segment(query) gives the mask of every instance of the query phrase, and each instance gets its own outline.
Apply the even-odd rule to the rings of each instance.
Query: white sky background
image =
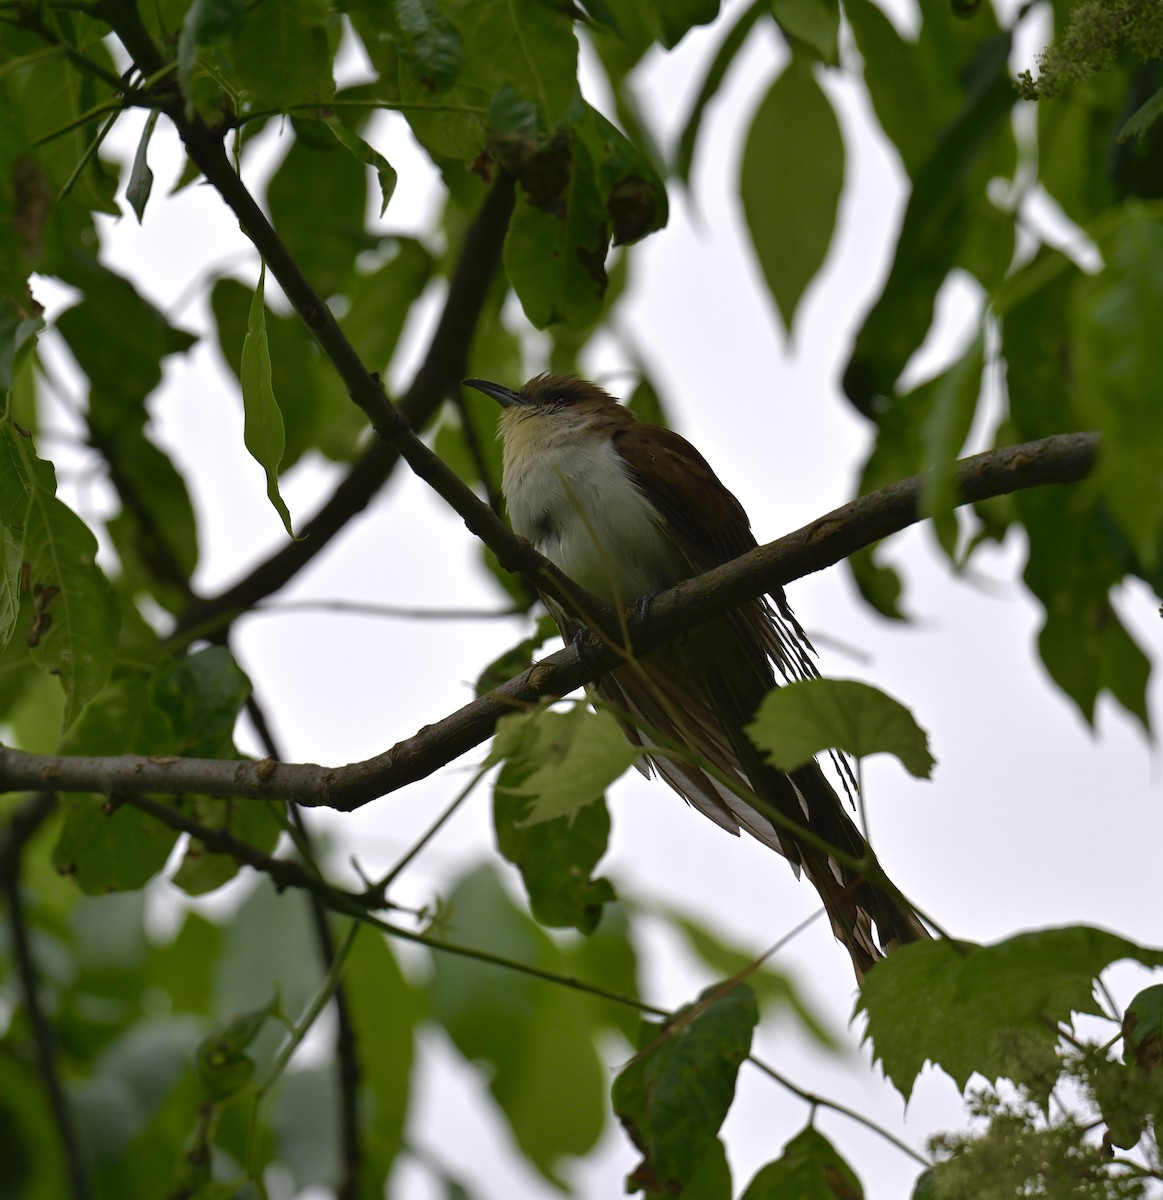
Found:
[[[1121,710],[1101,702],[1096,736],[1048,680],[1033,647],[1041,617],[1018,583],[1025,553],[1017,537],[976,556],[971,579],[955,578],[925,526],[894,539],[888,557],[904,570],[909,627],[882,621],[859,600],[844,566],[793,584],[788,594],[807,630],[858,647],[861,659],[824,644],[824,672],[868,679],[909,705],[928,733],[939,764],[932,782],[918,782],[883,756],[864,764],[871,833],[882,861],[902,889],[958,936],[987,941],[1039,926],[1086,921],[1158,946],[1159,779],[1150,746]],[[870,136],[859,87],[831,72],[823,81],[840,106],[849,158],[839,225],[825,273],[808,292],[789,343],[753,258],[736,193],[741,148],[751,114],[786,56],[773,33],[753,37],[704,123],[692,201],[672,187],[670,225],[635,250],[618,326],[645,360],[677,428],[695,443],[748,509],[761,542],[798,527],[849,499],[871,435],[837,385],[853,337],[888,268],[904,197],[894,150]],[[209,593],[232,581],[285,538],[242,440],[241,400],[218,355],[204,294],[187,291],[209,267],[257,279],[257,257],[220,200],[205,186],[165,197],[179,167],[172,134],[162,125],[150,145],[156,192],[140,228],[132,216],[102,224],[104,256],[178,323],[211,335],[187,356],[168,359],[165,390],[153,401],[154,433],[182,466],[200,515],[202,558],[196,584]],[[287,758],[336,764],[371,756],[469,700],[477,671],[524,632],[518,622],[408,622],[300,612],[245,618],[233,641]],[[689,911],[733,941],[761,952],[815,908],[815,893],[759,843],[728,837],[657,783],[630,774],[611,790],[612,844],[602,867],[624,894]],[[406,605],[500,607],[505,601],[477,567],[477,549],[458,517],[401,467],[384,494],[277,599],[316,597]],[[514,1157],[483,1083],[436,1034],[423,1037],[410,1140],[489,1200],[536,1200],[558,1194]],[[858,1109],[919,1147],[930,1132],[962,1125],[961,1098],[945,1075],[927,1069],[906,1115],[898,1094],[856,1057],[860,1026],[849,1030],[850,1053],[823,1057],[786,1018],[763,1022],[754,1050],[802,1086]],[[466,779],[463,761],[348,818],[314,817],[373,875],[405,850]],[[737,1191],[807,1122],[808,1107],[746,1066],[724,1131]],[[428,903],[461,867],[494,856],[487,790],[481,789],[402,881],[401,902]],[[854,997],[850,962],[821,919],[777,958],[839,1034],[845,1030]],[[401,172],[399,188],[380,227],[388,231],[425,231],[440,188],[397,116],[383,116],[369,138]],[[722,33],[695,30],[671,56],[654,55],[642,98],[661,121],[669,145]],[[816,1122],[855,1167],[871,1200],[907,1196],[917,1168],[909,1158],[846,1118],[821,1111]],[[677,1007],[711,980],[659,922],[640,943],[648,1000]],[[618,1196],[637,1155],[616,1125],[597,1154],[567,1173],[583,1197]],[[339,471],[312,460],[285,479],[284,494],[297,521],[314,511]],[[947,289],[928,374],[964,333],[975,290],[965,283]],[[1159,621],[1148,590],[1128,588],[1119,607],[1142,646],[1158,647]],[[426,1200],[438,1194],[406,1159],[393,1178],[392,1197]],[[276,134],[267,132],[243,168],[251,186],[268,177]],[[626,354],[604,338],[589,371],[617,382]],[[1126,967],[1111,976],[1124,1004],[1142,982]],[[102,502],[99,488],[64,493],[85,514]],[[132,156],[137,129],[127,120],[112,153]],[[1159,675],[1153,678],[1153,714],[1163,713]],[[412,358],[423,349],[425,329],[413,328]],[[624,1051],[611,1053],[611,1081]]]

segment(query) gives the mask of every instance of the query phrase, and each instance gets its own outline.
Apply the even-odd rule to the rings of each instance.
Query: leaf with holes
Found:
[[[0,428],[0,450],[6,474],[18,479],[30,502],[25,517],[22,560],[28,564],[27,583],[36,610],[26,640],[33,658],[45,671],[58,676],[65,693],[64,726],[71,725],[87,702],[103,688],[112,670],[121,610],[114,590],[96,563],[97,541],[82,520],[56,497],[56,476],[52,465],[37,458],[30,438],[19,434],[10,423]]]

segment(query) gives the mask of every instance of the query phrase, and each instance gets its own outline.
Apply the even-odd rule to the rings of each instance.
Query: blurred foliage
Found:
[[[1128,578],[1163,587],[1163,172],[1158,5],[1127,0],[1050,1],[1059,40],[1042,56],[1036,136],[1014,137],[1013,33],[987,4],[918,0],[908,34],[873,0],[686,1],[260,0],[102,0],[90,5],[22,1],[0,6],[0,713],[5,739],[38,753],[238,758],[232,731],[251,691],[227,644],[234,608],[184,634],[204,553],[193,496],[215,479],[185,480],[150,428],[161,380],[203,347],[102,258],[98,217],[150,214],[170,199],[155,188],[149,153],[183,121],[226,144],[246,185],[256,135],[278,126],[284,148],[257,200],[368,369],[392,380],[410,368],[402,339],[454,285],[461,250],[502,172],[517,186],[481,314],[459,336],[467,374],[515,382],[533,369],[579,370],[596,335],[617,340],[638,372],[625,391],[636,413],[662,423],[668,402],[617,320],[640,241],[665,229],[669,187],[696,179],[708,112],[753,39],[777,38],[785,53],[740,132],[739,201],[777,320],[790,332],[831,251],[853,145],[836,97],[858,91],[900,163],[907,192],[891,265],[853,340],[842,387],[874,432],[861,492],[929,468],[922,506],[958,570],[980,544],[1020,528],[1029,545],[1024,582],[1046,610],[1038,646],[1050,676],[1089,722],[1105,692],[1146,726],[1148,662],[1110,601]],[[404,1145],[415,1064],[434,1028],[480,1071],[518,1151],[545,1179],[564,1187],[571,1158],[590,1153],[615,1114],[643,1158],[629,1185],[650,1194],[722,1200],[736,1193],[720,1134],[762,1005],[826,1046],[834,1041],[793,980],[686,917],[664,914],[716,982],[678,1013],[640,1012],[637,951],[644,919],[598,871],[610,829],[602,788],[635,758],[608,717],[576,709],[512,716],[497,741],[496,849],[517,871],[467,871],[415,926],[385,924],[362,897],[327,889],[332,865],[284,804],[203,796],[154,797],[149,812],[117,796],[4,797],[0,863],[12,934],[0,943],[0,1157],[5,1198],[84,1196],[61,1149],[71,1149],[95,1197],[263,1197],[323,1186],[347,1200],[383,1195]],[[939,941],[907,947],[871,970],[859,998],[876,1058],[906,1097],[926,1060],[966,1087],[972,1075],[1013,1080],[1017,1098],[979,1092],[975,1133],[944,1138],[916,1196],[1137,1195],[1160,1178],[1160,991],[1143,991],[1121,1019],[1094,999],[1099,973],[1122,957],[1159,967],[1163,954],[1102,931],[1072,926],[981,947]],[[342,464],[357,482],[372,459],[365,421],[304,321],[261,287],[258,262],[201,279],[219,353],[239,380],[238,409],[277,506],[281,480],[314,455]],[[972,430],[999,447],[1079,428],[1102,433],[1100,460],[1086,485],[957,508],[950,473]],[[907,711],[838,691],[813,715],[788,692],[768,717],[800,728],[806,749],[893,750],[923,774],[929,751]],[[64,344],[89,386],[76,406],[84,460],[107,486],[109,504],[83,519],[58,496],[57,442],[44,427],[42,334]],[[409,413],[457,475],[496,500],[500,467],[489,402],[473,393]],[[837,1148],[809,1123],[745,1186],[744,1197],[860,1197],[862,1185]],[[384,223],[397,178],[371,117],[396,112],[438,171],[444,201],[421,236],[401,236]],[[635,97],[643,64],[708,26],[708,55],[671,137]],[[981,311],[953,360],[919,381],[909,369],[951,280],[972,281]],[[850,560],[861,594],[882,613],[902,619],[904,580],[869,549]],[[1040,242],[1024,208],[1039,188],[1054,200],[1096,262]],[[314,902],[243,867],[283,848],[319,883]],[[480,675],[485,692],[528,666],[549,635],[543,621]],[[101,153],[107,129],[137,107],[150,111],[131,164]],[[294,1052],[325,1009],[341,1015],[336,1055],[306,1066]],[[579,37],[607,82],[613,110],[600,113],[578,88]],[[47,334],[36,296],[41,276],[68,286],[74,299]],[[1099,1050],[1069,1033],[1075,1013],[1096,1013],[1121,1026]],[[40,1062],[50,1050],[76,1130],[52,1107]],[[437,1162],[413,1159],[449,1197],[472,1194]],[[485,554],[486,564],[522,614],[532,595]],[[361,61],[360,83],[336,86],[339,49]],[[1050,1121],[1044,1106],[1066,1085],[1079,1103]],[[210,917],[185,900],[234,885]],[[426,943],[422,961],[397,954],[400,938]],[[985,379],[1001,380],[1001,405],[981,402]],[[147,921],[147,899],[173,919]],[[188,161],[176,187],[200,179]]]

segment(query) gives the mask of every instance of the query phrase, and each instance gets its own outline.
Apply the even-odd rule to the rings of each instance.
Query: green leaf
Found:
[[[1028,489],[1014,494],[1013,507],[1025,526],[1030,548],[1023,580],[1045,607],[1046,619],[1038,640],[1041,657],[1052,678],[1075,703],[1087,721],[1093,721],[1097,695],[1105,688],[1147,728],[1150,723],[1145,692],[1151,665],[1119,619],[1108,593],[1136,564],[1126,536],[1103,504],[1081,489],[1067,505],[1049,489]],[[1082,426],[1074,386],[1071,328],[1073,296],[1083,273],[1057,253],[1045,252],[1033,260],[1004,310],[1003,337],[1010,418],[1004,433],[1007,441],[1019,442]]]
[[[14,225],[27,236],[3,241],[5,251],[16,250],[16,262],[1,266],[5,294],[14,299],[25,295],[24,277],[34,268],[54,275],[79,245],[97,243],[91,213],[95,211],[117,216],[120,212],[115,199],[119,176],[95,154],[97,130],[93,121],[79,120],[108,95],[100,92],[95,74],[62,63],[60,54],[35,55],[4,81],[4,132],[0,139],[0,155],[5,183],[0,189],[19,199]],[[81,50],[94,68],[115,75],[119,72],[101,38],[98,24],[83,17],[67,18],[57,9],[52,16],[55,36],[63,23],[75,20],[88,31]],[[20,43],[20,32],[10,22],[4,31],[5,60]],[[15,210],[0,202],[0,210],[7,219]],[[43,48],[44,41],[29,41],[26,49]]]
[[[240,1015],[216,1029],[198,1045],[196,1060],[199,1075],[213,1096],[220,1099],[236,1094],[250,1082],[255,1070],[255,1061],[245,1053],[268,1019],[280,1011],[276,996],[263,1006]]]
[[[278,995],[284,1012],[302,1013],[317,994],[324,978],[318,954],[314,952],[315,933],[307,903],[287,904],[267,877],[262,876],[224,928],[222,949],[213,967],[213,1012],[223,1019],[268,1004],[273,991]],[[260,1063],[272,1055],[279,1040],[277,1028],[272,1027],[269,1035],[264,1032],[253,1052]],[[303,953],[308,946],[313,952]]]
[[[868,684],[853,680],[811,679],[776,688],[764,698],[753,722],[745,728],[755,743],[780,770],[791,772],[825,750],[838,750],[858,758],[881,752],[894,754],[914,777],[929,778],[935,761],[929,751],[927,736],[904,705]]]
[[[364,156],[340,145],[335,128],[348,128],[337,121],[328,122],[302,119],[294,120],[295,137],[267,187],[267,199],[272,222],[308,279],[324,299],[345,291],[354,275],[357,255],[378,245],[378,240],[365,231],[368,185]]]
[[[1100,506],[1065,506],[1047,489],[1032,489],[1014,497],[1029,537],[1029,556],[1024,575],[1025,582],[1044,605],[1047,614],[1038,641],[1040,655],[1052,678],[1077,705],[1087,721],[1093,721],[1097,695],[1105,688],[1148,729],[1146,687],[1150,671],[1149,661],[1124,627],[1110,601],[1108,589],[1124,576],[1130,556],[1117,528]]]
[[[16,627],[20,612],[20,584],[23,558],[22,551],[23,524],[16,530],[0,521],[0,653],[6,647]]]
[[[1125,142],[1133,138],[1143,139],[1152,126],[1163,116],[1163,88],[1159,88],[1125,121],[1117,136],[1117,141]]]
[[[371,1194],[381,1195],[395,1157],[401,1147],[410,1094],[411,1072],[415,1054],[413,1033],[421,1015],[419,999],[404,977],[387,941],[373,930],[363,930],[350,951],[344,974],[344,988],[359,1054],[363,1099],[361,1109],[366,1178],[371,1182]]]
[[[111,806],[101,797],[68,794],[64,798],[65,818],[52,856],[57,871],[72,876],[85,893],[95,894],[140,888],[164,867],[179,834],[130,805]],[[147,681],[129,676],[112,682],[84,711],[61,743],[60,752],[78,755],[171,754],[174,743],[174,730],[166,714],[153,704]]]
[[[604,1121],[607,1070],[593,1043],[598,1030],[609,1025],[608,1006],[586,995],[490,965],[436,952],[429,992],[431,1017],[443,1025],[463,1057],[486,1065],[489,1088],[507,1119],[522,1153],[548,1178],[558,1183],[559,1160],[565,1155],[584,1155],[597,1143]],[[548,970],[576,973],[576,964],[507,899],[493,872],[484,866],[461,880],[448,898],[444,927],[452,940]]]
[[[139,293],[131,282],[111,271],[91,255],[75,251],[69,255],[61,273],[66,282],[84,291],[84,301],[63,312],[56,323],[76,360],[92,382],[88,421],[102,434],[116,434],[124,424],[143,425],[146,399],[162,380],[162,358],[190,349],[197,337],[170,324],[162,313]]]
[[[546,642],[559,635],[556,626],[551,617],[544,615],[538,621],[533,635],[516,643],[488,664],[481,672],[474,686],[476,695],[483,695],[530,667],[533,662],[533,656]]]
[[[435,94],[442,92],[455,82],[462,69],[464,58],[460,37],[455,27],[434,0],[393,0],[392,8],[404,38],[404,46],[409,68],[415,78]]]
[[[937,291],[955,263],[969,223],[969,200],[986,183],[979,170],[1004,128],[1014,103],[1014,92],[1008,68],[1009,35],[999,35],[983,43],[967,84],[966,99],[956,118],[943,133],[935,149],[917,169],[888,280],[858,334],[844,377],[844,391],[860,411],[872,413],[875,397],[889,395],[910,357],[922,342],[930,326]]]
[[[323,360],[308,330],[297,316],[282,316],[268,309],[265,318],[271,362],[271,383],[284,419],[286,444],[281,470],[288,470],[311,448],[344,462],[356,456],[360,436],[366,429],[366,418],[351,402],[329,361]],[[234,279],[220,279],[213,287],[211,298],[222,354],[237,377],[240,373],[241,353],[247,330],[252,292]],[[361,281],[358,300],[341,324],[353,323],[362,337],[370,290]],[[387,297],[379,331],[389,335],[397,313]],[[356,347],[369,367],[378,359],[366,357],[364,348]]]
[[[37,336],[45,327],[43,319],[37,315],[29,316],[23,306],[8,298],[0,298],[0,393],[7,393],[13,386],[16,377],[36,348]]]
[[[606,787],[637,761],[640,752],[626,738],[616,719],[607,712],[590,710],[583,702],[564,714],[545,709],[502,718],[489,762],[505,761],[510,769],[506,783],[497,782],[499,790],[531,801],[530,809],[522,824],[528,826],[572,815],[601,797]]]
[[[196,1077],[188,1065],[199,1034],[196,1021],[187,1018],[147,1018],[125,1030],[103,1049],[89,1078],[75,1083],[71,1092],[85,1144],[90,1148],[95,1181],[104,1195],[131,1196],[138,1192],[141,1179],[166,1179],[180,1150],[182,1125],[194,1121],[199,1098]]]
[[[251,307],[247,333],[243,346],[240,373],[244,406],[244,440],[247,449],[266,472],[268,498],[278,513],[289,536],[294,537],[290,514],[279,493],[277,472],[284,454],[285,436],[282,415],[274,395],[271,379],[271,365],[266,333],[264,293],[265,267],[264,262]]]
[[[438,7],[456,28],[464,60],[456,81],[439,95],[444,111],[424,111],[432,106],[432,87],[407,63],[399,72],[400,103],[419,141],[434,157],[472,162],[487,148],[484,116],[498,92],[505,88],[536,110],[542,130],[553,129],[574,100],[577,88],[577,40],[568,10],[536,0],[507,0],[505,4],[481,3],[476,0],[447,0]]]
[[[1138,153],[1140,146],[1112,144],[1128,115],[1127,108],[1134,91],[1129,63],[1113,63],[1109,69],[1070,89],[1049,103],[1037,105],[1038,179],[1073,222],[1085,227],[1121,197],[1112,173],[1119,152]]]
[[[335,1165],[341,1154],[339,1123],[340,1096],[335,1065],[329,1060],[312,1066],[291,1065],[279,1080],[271,1121],[275,1156],[292,1177],[295,1195],[312,1188],[322,1189],[335,1183]],[[360,1177],[370,1179],[373,1169],[365,1157],[360,1162]],[[201,1193],[196,1193],[192,1200],[201,1200]]]
[[[923,478],[919,500],[921,512],[931,518],[943,549],[952,559],[956,552],[957,526],[955,510],[961,498],[955,482],[954,466],[971,430],[982,386],[983,354],[984,348],[983,337],[980,333],[962,357],[932,383],[930,408],[921,431],[928,471]]]
[[[821,1133],[809,1125],[787,1143],[780,1158],[762,1167],[748,1185],[740,1200],[861,1200],[864,1194],[859,1180],[847,1162]]]
[[[189,815],[203,827],[227,832],[240,841],[268,854],[273,851],[285,827],[285,822],[280,819],[284,806],[281,801],[195,796],[184,799]],[[244,865],[232,855],[211,852],[197,839],[191,838],[186,847],[181,862],[170,881],[188,895],[197,896],[208,894],[236,878]]]
[[[660,23],[660,40],[667,49],[672,49],[681,41],[693,26],[710,24],[718,16],[721,0],[665,0],[657,6],[657,18]]]
[[[1122,206],[1120,220],[1111,235],[1098,241],[1107,264],[1098,275],[1077,275],[1070,299],[1069,317],[1073,346],[1073,391],[1076,407],[1086,427],[1099,429],[1101,438],[1098,460],[1087,486],[1100,494],[1114,517],[1122,525],[1141,563],[1150,571],[1163,564],[1163,429],[1158,418],[1157,387],[1163,372],[1163,343],[1158,334],[1163,325],[1163,207],[1131,201]]]
[[[626,406],[639,420],[664,427],[670,427],[666,409],[653,382],[643,373],[636,384],[633,391],[626,401]]]
[[[600,313],[608,279],[604,266],[610,235],[605,204],[599,191],[595,165],[583,141],[563,135],[549,145],[546,155],[559,162],[554,168],[560,181],[548,195],[531,194],[521,185],[504,244],[503,257],[506,272],[530,322],[540,330],[560,321],[581,329],[592,325]]]
[[[64,726],[71,725],[87,702],[101,690],[111,674],[121,613],[115,592],[96,563],[97,540],[81,520],[56,497],[56,478],[52,465],[37,458],[29,438],[18,434],[10,422],[0,426],[0,474],[17,479],[28,499],[22,558],[28,564],[27,583],[35,605],[35,617],[25,641],[39,667],[59,677],[65,696]]]
[[[567,123],[586,147],[597,169],[599,190],[606,209],[614,245],[630,244],[665,226],[668,218],[668,200],[664,184],[651,160],[597,110],[585,103],[581,118]]]
[[[639,1036],[640,1053],[615,1079],[612,1095],[614,1111],[645,1158],[635,1173],[652,1191],[678,1192],[695,1176],[712,1145],[734,1097],[738,1068],[748,1055],[758,1012],[754,995],[745,984],[737,984],[719,996],[721,984],[702,993],[695,1004],[681,1010],[667,1027],[644,1021]]]
[[[838,44],[840,16],[838,0],[772,0],[770,7],[775,20],[795,48],[803,47],[815,58],[829,66],[839,66]]]
[[[823,263],[831,243],[844,172],[844,148],[836,116],[807,63],[793,58],[762,100],[750,127],[743,156],[740,181],[742,203],[755,251],[785,327],[790,328],[801,297]]]
[[[768,961],[757,964],[755,954],[728,943],[699,923],[678,913],[670,912],[667,917],[683,934],[693,952],[723,979],[735,978],[746,972],[746,982],[755,994],[761,1008],[779,1007],[789,1009],[819,1045],[836,1051],[840,1044],[835,1034],[822,1024],[819,1016],[805,999],[793,978],[773,968]]]
[[[212,987],[206,964],[217,961],[223,938],[222,928],[194,911],[188,911],[175,937],[168,944],[152,946],[146,965],[144,979],[151,986],[159,987],[169,994],[172,1011],[204,1014],[210,1010]]]
[[[357,161],[372,167],[376,171],[381,193],[381,202],[379,214],[382,217],[394,192],[398,177],[397,173],[385,157],[336,118],[330,118],[325,123],[340,143]]]
[[[113,811],[102,799],[71,794],[65,798],[65,822],[53,852],[53,864],[60,874],[72,876],[81,890],[91,895],[103,895],[109,892],[128,892],[144,887],[166,864],[178,838],[175,830],[127,804]]]
[[[912,177],[932,147],[931,119],[926,73],[918,68],[918,52],[916,46],[902,38],[882,8],[872,0],[845,0],[844,9],[863,63],[864,80],[877,118],[884,132],[900,154],[906,171]]]
[[[1163,984],[1156,984],[1140,991],[1132,1000],[1125,1012],[1122,1027],[1124,1042],[1124,1061],[1135,1064],[1145,1071],[1153,1070],[1163,1062]]]
[[[1068,1022],[1073,1012],[1102,1014],[1093,996],[1096,976],[1111,963],[1130,957],[1146,966],[1163,965],[1163,951],[1148,949],[1105,931],[1082,925],[1020,934],[990,946],[936,940],[901,946],[866,975],[856,1009],[868,1013],[867,1036],[888,1077],[907,1100],[926,1059],[940,1065],[963,1089],[974,1071],[991,1080],[1004,1077],[1029,1084],[1028,1064],[1052,1053],[1058,1037],[1055,1022]]]
[[[179,612],[189,601],[189,583],[198,563],[198,544],[195,514],[184,480],[167,455],[152,442],[141,425],[128,420],[107,432],[91,427],[91,440],[106,460],[122,502],[122,512],[109,520],[107,527],[119,556],[121,568],[120,581],[124,593],[133,594],[145,590],[171,612]]]
[[[707,106],[717,94],[730,67],[757,21],[771,11],[771,0],[753,0],[723,38],[707,71],[697,97],[684,124],[675,157],[674,172],[685,183],[689,183],[696,146]]]
[[[532,824],[528,819],[529,800],[510,791],[509,784],[520,784],[522,773],[507,762],[500,774],[494,796],[494,825],[499,853],[520,870],[533,916],[539,923],[553,927],[571,927],[590,934],[601,919],[604,904],[616,898],[613,887],[606,878],[592,878],[594,869],[607,849],[610,821],[605,802],[599,798],[567,816]]]
[[[187,113],[192,112],[192,88],[194,67],[200,51],[233,36],[242,26],[247,10],[246,0],[193,0],[183,19],[178,41],[177,57],[179,84],[182,94],[187,99]]]
[[[711,1143],[691,1177],[682,1190],[683,1200],[731,1200],[733,1194],[730,1168],[727,1160],[725,1147],[720,1139],[716,1137]]]
[[[334,93],[331,66],[331,56],[326,27],[328,12],[325,0],[281,0],[277,3],[259,3],[247,7],[244,21],[230,43],[229,54],[235,68],[235,80],[253,109],[289,112],[297,105],[324,104]]]
[[[847,561],[854,580],[863,599],[880,614],[892,620],[907,620],[899,602],[904,588],[895,569],[878,561],[874,547],[868,547],[850,556]]]
[[[404,324],[412,312],[412,305],[421,295],[432,278],[436,265],[433,255],[416,239],[405,237],[382,241],[378,248],[382,264],[370,272],[357,274],[346,281],[348,310],[339,321],[363,361],[371,368],[385,375],[395,353]],[[357,409],[350,422],[361,434],[366,426],[366,419]],[[321,418],[321,440],[326,447],[326,421],[336,422],[336,415],[329,412]],[[355,407],[342,391],[343,412],[350,413]],[[328,375],[334,375],[334,369],[329,362],[325,364]]]
[[[126,197],[138,218],[139,224],[142,223],[145,208],[152,190],[154,175],[148,164],[147,157],[148,145],[159,115],[156,110],[150,113],[146,121],[135,155],[126,191]]]
[[[169,716],[178,737],[173,753],[185,756],[208,758],[233,758],[239,756],[233,741],[234,726],[251,691],[250,681],[238,666],[229,649],[224,646],[211,646],[181,658],[164,660],[155,671],[152,680],[153,701]]]

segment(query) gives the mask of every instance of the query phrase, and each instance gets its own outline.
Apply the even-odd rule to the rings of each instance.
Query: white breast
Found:
[[[583,587],[612,602],[630,603],[639,596],[664,590],[688,574],[683,559],[667,534],[661,516],[632,482],[625,465],[608,438],[589,435],[567,413],[529,414],[507,409],[502,427],[504,440],[503,487],[514,531],[531,541],[541,553]]]

